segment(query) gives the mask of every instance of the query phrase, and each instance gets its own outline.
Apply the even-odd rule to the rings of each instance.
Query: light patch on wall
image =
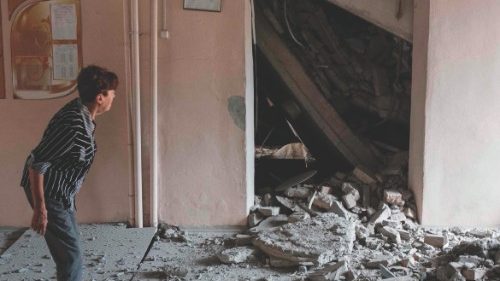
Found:
[[[245,102],[244,97],[238,96],[232,96],[228,98],[228,110],[234,122],[237,127],[244,131],[245,129],[245,113],[246,115]]]

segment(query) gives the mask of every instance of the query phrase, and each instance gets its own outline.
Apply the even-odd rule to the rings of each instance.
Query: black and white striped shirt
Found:
[[[21,184],[24,188],[26,192],[30,192],[29,167],[44,175],[44,192],[45,198],[53,199],[63,203],[68,208],[74,206],[74,197],[81,187],[83,181],[91,165],[95,155],[96,149],[94,134],[95,124],[87,107],[83,104],[78,97],[68,103],[56,113],[49,123],[44,133],[41,141],[32,151],[25,163]]]

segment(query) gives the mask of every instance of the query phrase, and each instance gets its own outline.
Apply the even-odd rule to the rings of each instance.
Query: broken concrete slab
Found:
[[[424,236],[424,243],[433,246],[437,248],[442,248],[448,245],[448,238],[446,235],[426,234]]]
[[[316,281],[341,280],[340,279],[340,277],[348,271],[347,265],[347,261],[341,261],[325,265],[324,267],[311,273],[307,276],[307,280]]]
[[[321,265],[342,257],[352,251],[353,243],[355,239],[354,223],[351,222],[332,213],[325,213],[311,219],[292,224],[288,224],[276,229],[259,233],[253,241],[254,245],[268,255],[298,263],[303,262],[314,262]]]
[[[379,210],[370,218],[370,223],[373,224],[381,223],[383,220],[387,220],[392,214],[391,209],[385,204],[383,204]]]
[[[233,248],[227,249],[218,254],[217,256],[222,263],[230,264],[234,264],[246,262],[253,258],[254,253],[255,249],[252,247],[237,247]]]

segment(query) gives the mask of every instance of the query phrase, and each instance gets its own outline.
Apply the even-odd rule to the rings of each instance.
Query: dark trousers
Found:
[[[74,206],[66,207],[63,203],[50,199],[45,199],[46,203],[48,222],[45,237],[46,242],[55,263],[56,263],[57,277],[57,281],[82,281],[83,268],[82,253],[80,245],[80,239],[78,227],[76,222]],[[32,206],[31,192],[25,192]]]

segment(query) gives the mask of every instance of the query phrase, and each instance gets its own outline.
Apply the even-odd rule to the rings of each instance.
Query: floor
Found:
[[[155,240],[150,252],[138,270],[138,265],[154,235],[156,230],[152,228],[137,229],[131,228],[126,228],[125,224],[97,225],[80,225],[80,227],[85,263],[84,280],[222,280],[294,280],[301,277],[296,267],[291,269],[275,269],[268,266],[259,258],[252,262],[247,262],[243,264],[222,264],[216,255],[225,248],[224,244],[229,238],[234,236],[234,232],[226,231],[189,231],[188,241],[178,242],[161,239]],[[43,280],[55,280],[55,266],[50,256],[42,237],[30,230],[23,231],[5,230],[0,230],[0,245],[7,245],[19,237],[8,249],[0,248],[0,281]]]

